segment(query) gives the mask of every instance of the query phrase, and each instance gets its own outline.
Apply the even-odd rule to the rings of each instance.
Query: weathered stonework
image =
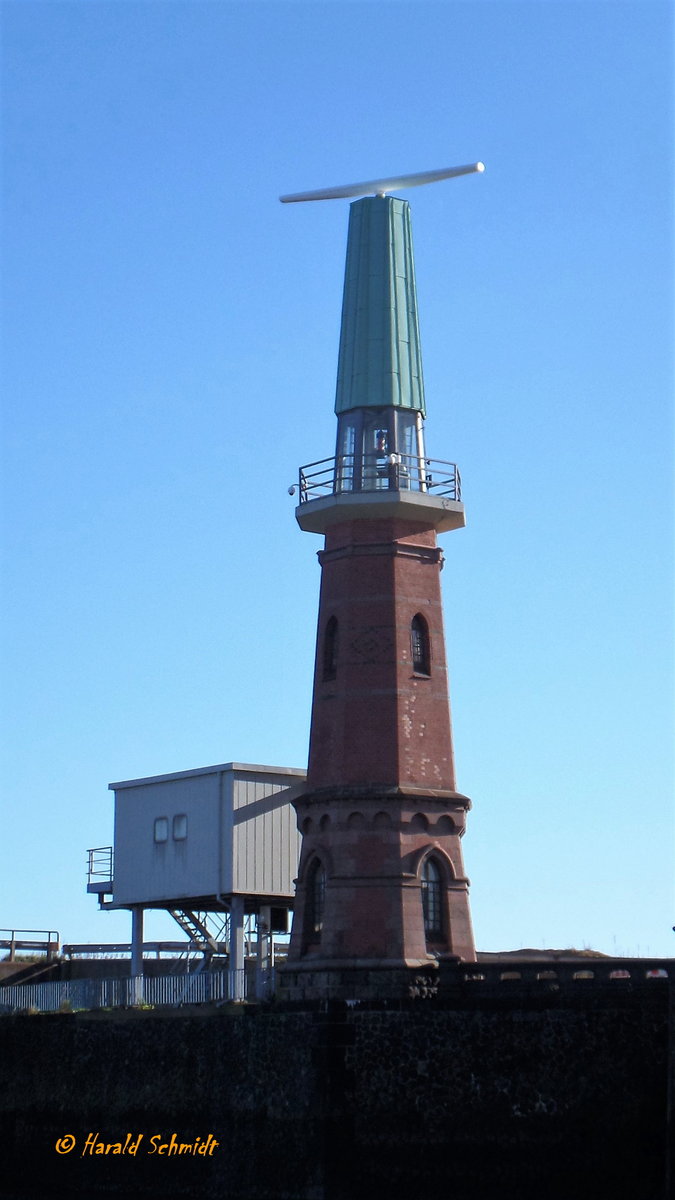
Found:
[[[305,1005],[303,1011],[273,1009],[0,1017],[0,1142],[2,1149],[1,1195],[7,1200],[39,1200],[64,1194],[75,1200],[370,1200],[404,1200],[431,1195],[459,1200],[568,1200],[572,1195],[607,1200],[630,1196],[666,1200],[666,1177],[675,1137],[668,1101],[668,982],[578,984],[555,991],[516,983],[483,993],[469,983],[450,1003],[441,992],[398,1003]],[[148,1156],[149,1138],[174,1132],[184,1142],[212,1134],[219,1144],[215,1155],[203,1159]],[[81,1156],[84,1139],[92,1130],[108,1141],[143,1132],[144,1140],[137,1158]],[[54,1144],[69,1133],[78,1141],[73,1154],[58,1154]]]

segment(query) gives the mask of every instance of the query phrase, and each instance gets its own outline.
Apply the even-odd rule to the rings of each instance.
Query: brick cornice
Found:
[[[331,549],[326,549],[316,552],[320,565],[348,558],[381,556],[393,558],[406,558],[434,564],[443,564],[443,552],[440,547],[418,545],[407,542],[384,541],[368,543],[349,544]]]
[[[320,788],[301,792],[293,798],[294,805],[302,804],[307,806],[333,804],[352,804],[356,801],[363,803],[380,803],[384,801],[411,801],[418,807],[423,806],[469,810],[472,806],[471,800],[463,794],[447,789],[424,789],[400,785],[384,785],[350,785]]]

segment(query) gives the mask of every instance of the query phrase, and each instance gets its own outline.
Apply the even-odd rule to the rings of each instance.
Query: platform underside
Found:
[[[301,529],[308,532],[323,533],[331,526],[356,519],[377,519],[387,517],[419,522],[440,533],[464,527],[466,523],[464,506],[461,502],[416,491],[386,491],[382,491],[333,494],[305,502],[296,508],[296,518]]]

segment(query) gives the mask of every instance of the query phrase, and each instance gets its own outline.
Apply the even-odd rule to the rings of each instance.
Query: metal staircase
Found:
[[[201,971],[208,968],[213,957],[226,954],[229,948],[228,940],[222,941],[223,933],[229,933],[229,913],[217,914],[222,919],[218,928],[212,931],[208,924],[208,918],[215,914],[203,913],[195,913],[189,910],[169,909],[169,913],[189,939],[185,953],[188,959],[191,953],[199,953],[203,956],[197,970]]]

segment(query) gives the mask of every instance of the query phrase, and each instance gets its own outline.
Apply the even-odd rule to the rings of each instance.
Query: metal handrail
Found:
[[[381,492],[387,490],[425,492],[459,501],[461,497],[461,478],[456,464],[443,460],[403,454],[379,455],[374,452],[367,455],[344,454],[324,459],[302,466],[299,470],[299,492],[301,504],[333,494],[361,492]]]
[[[53,954],[58,952],[60,944],[60,931],[52,930],[15,929],[0,929],[0,934],[10,934],[10,938],[0,938],[0,949],[9,949],[9,961],[15,961],[16,950],[45,952],[49,961]],[[46,936],[38,938],[27,938],[16,935],[37,934]]]
[[[3,940],[7,940],[18,941],[16,934],[45,934],[46,938],[40,939],[42,944],[58,943],[60,937],[59,932],[55,930],[19,929],[12,929],[8,927],[0,929],[0,933],[9,933],[11,938]]]
[[[87,850],[88,858],[88,884],[95,878],[113,881],[113,846],[104,846]]]

